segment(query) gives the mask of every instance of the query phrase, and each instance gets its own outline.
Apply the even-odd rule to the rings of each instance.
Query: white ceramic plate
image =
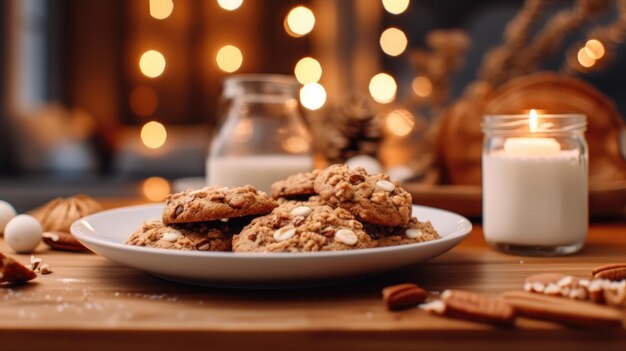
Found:
[[[111,260],[130,267],[136,268],[163,279],[199,285],[259,288],[264,287],[299,287],[323,285],[349,281],[427,260],[440,255],[453,248],[469,234],[472,228],[471,223],[464,217],[448,211],[422,206],[413,206],[413,215],[422,221],[429,220],[442,237],[434,241],[390,247],[328,252],[300,253],[245,253],[182,251],[150,248],[126,245],[125,241],[142,221],[160,217],[164,205],[141,205],[105,211],[85,217],[75,222],[71,227],[72,234],[89,249]]]

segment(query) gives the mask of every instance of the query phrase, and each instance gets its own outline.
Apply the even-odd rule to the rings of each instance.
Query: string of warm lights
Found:
[[[382,72],[375,75],[370,79],[369,86],[369,91],[372,98],[377,102],[383,104],[391,103],[395,100],[397,89],[397,85],[395,79],[390,75]],[[403,31],[395,27],[391,27],[386,29],[381,33],[379,41],[380,46],[383,52],[388,55],[394,57],[401,55],[406,50],[408,43],[407,37]],[[408,8],[409,0],[382,0],[383,7],[388,12],[395,15],[401,14]]]
[[[382,0],[383,6],[386,11],[392,14],[397,15],[403,13],[408,7],[410,3],[410,0]]]
[[[327,98],[326,90],[320,82],[323,70],[319,61],[312,57],[303,57],[294,65],[294,75],[302,86],[299,95],[302,106],[310,110],[317,110],[324,106]],[[284,28],[287,34],[295,38],[304,37],[313,31],[315,26],[315,13],[306,6],[300,5],[290,9],[284,20]],[[132,90],[129,100],[131,110],[139,116],[147,117],[153,114],[158,106],[158,97],[152,87],[140,86]],[[390,74],[380,72],[372,78],[368,88],[373,99],[383,105],[395,100],[397,89],[396,81]],[[217,67],[224,72],[231,73],[238,71],[243,63],[243,52],[236,46],[228,43],[217,50],[215,58]],[[408,40],[404,32],[397,28],[392,27],[384,30],[380,37],[380,46],[384,53],[391,56],[398,56],[406,51]],[[167,65],[165,56],[159,51],[152,49],[144,52],[139,59],[139,69],[144,76],[153,79],[163,75]],[[149,121],[141,128],[140,137],[144,145],[151,149],[157,149],[163,146],[167,139],[167,131],[164,125],[156,121]],[[391,112],[386,121],[387,128],[397,135],[402,136],[409,134],[414,124],[414,119],[410,111],[399,109]],[[158,201],[168,194],[170,189],[168,181],[158,177],[152,177],[145,181],[142,188],[144,195],[151,200]],[[173,14],[174,4],[173,0],[149,0],[149,12],[151,17],[158,20],[164,20]],[[382,0],[385,10],[396,15],[403,13],[408,7],[410,0]],[[218,6],[227,11],[234,11],[242,6],[244,0],[217,0]],[[418,96],[423,96],[428,89],[415,87],[420,85],[417,77],[412,87]]]
[[[381,104],[390,104],[396,100],[398,87],[395,78],[389,74],[384,72],[376,73],[370,80],[369,85],[369,92],[373,100]],[[392,57],[397,57],[402,55],[406,50],[408,46],[408,39],[406,34],[401,29],[394,27],[389,27],[382,32],[379,39],[379,44],[383,53]],[[385,119],[385,129],[390,133],[398,137],[404,137],[410,134],[415,125],[415,118],[411,112],[405,109],[395,109],[386,114]],[[415,94],[419,97],[425,97],[431,94],[432,88],[432,83],[427,77],[419,76],[412,81],[412,88]],[[393,15],[399,15],[405,12],[410,4],[410,0],[382,0],[383,9]]]
[[[129,104],[132,111],[137,115],[143,117],[150,117],[158,108],[158,97],[153,88],[146,86],[139,86],[133,89],[129,98]],[[166,70],[167,64],[166,58],[159,50],[151,49],[142,53],[139,59],[139,70],[145,76],[152,79],[162,76]],[[227,73],[236,72],[243,64],[243,55],[240,49],[233,45],[225,45],[218,50],[216,56],[216,63],[218,68]],[[147,148],[156,149],[164,146],[167,136],[166,127],[157,121],[150,121],[143,125],[140,134],[141,141]],[[174,2],[170,0],[149,0],[149,13],[152,18],[159,20],[164,20],[171,16],[174,10]],[[243,0],[217,0],[218,5],[224,10],[233,11],[237,9],[243,4]]]
[[[384,53],[391,56],[398,56],[402,54],[407,48],[408,40],[404,32],[398,28],[392,27],[387,29],[381,34],[379,43]]]
[[[395,109],[388,113],[385,119],[385,126],[387,130],[398,136],[403,137],[409,135],[413,129],[415,125],[415,119],[412,113],[405,109]]]
[[[291,10],[286,17],[284,23],[285,29],[290,36],[297,37],[301,37],[310,33],[313,29],[315,25],[315,16],[312,10],[304,6],[297,6]]]
[[[595,39],[589,39],[582,48],[580,48],[577,54],[577,58],[580,65],[585,68],[590,68],[594,66],[596,62],[600,60],[604,57],[605,53],[605,48],[603,44],[599,40]]]
[[[129,98],[129,104],[132,112],[142,117],[146,117],[150,116],[157,110],[158,104],[158,97],[153,88],[146,86],[138,86],[133,89]],[[139,70],[145,76],[152,79],[159,77],[164,73],[167,64],[165,57],[161,52],[153,49],[144,52],[139,59]],[[157,149],[163,146],[167,138],[167,132],[165,126],[159,122],[155,121],[149,121],[143,125],[140,131],[140,138],[145,147],[152,149]],[[141,188],[143,194],[149,201],[162,201],[170,192],[170,184],[166,179],[159,177],[150,177],[143,181]],[[174,9],[174,4],[172,0],[149,0],[149,12],[151,17],[158,20],[163,20],[169,17],[172,13]]]
[[[413,91],[418,97],[423,98],[430,96],[433,88],[431,80],[427,77],[423,76],[417,76],[412,82],[411,86]]]
[[[171,188],[169,182],[165,179],[161,177],[149,177],[143,181],[141,188],[143,194],[148,200],[157,202],[165,199],[171,192]]]
[[[294,74],[299,83],[303,85],[300,90],[299,96],[301,105],[307,109],[312,110],[317,110],[324,106],[327,96],[324,86],[319,82],[322,76],[322,67],[319,61],[312,57],[304,57],[297,62],[294,68]],[[313,11],[305,6],[300,5],[291,9],[288,13],[283,22],[284,28],[287,34],[295,38],[299,38],[311,33],[315,26],[315,15]]]
[[[224,9],[229,11],[233,11],[237,9],[242,5],[243,1],[244,0],[217,0],[219,6]]]
[[[216,57],[216,61],[219,68],[223,71],[228,73],[232,73],[238,70],[241,66],[243,62],[243,57],[242,53],[239,48],[233,45],[227,45],[220,48],[217,53]]]
[[[165,19],[170,16],[173,10],[174,5],[172,0],[149,0],[149,10],[152,17],[156,19],[161,20]]]
[[[141,55],[139,62],[139,67],[142,73],[146,76],[150,78],[154,78],[158,77],[163,74],[165,69],[166,65],[165,57],[159,51],[153,50],[148,50]]]
[[[369,91],[373,99],[377,102],[382,104],[386,104],[391,102],[395,100],[397,89],[397,85],[395,79],[390,75],[386,73],[379,73],[371,78],[369,85]]]

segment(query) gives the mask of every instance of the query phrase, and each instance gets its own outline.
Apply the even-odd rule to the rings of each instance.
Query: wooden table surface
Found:
[[[524,278],[535,273],[548,271],[587,276],[592,268],[602,264],[626,261],[626,223],[592,223],[586,247],[578,254],[566,257],[544,258],[511,256],[490,250],[484,242],[480,226],[476,226],[468,239],[451,251],[431,261],[384,274],[376,278],[347,285],[303,290],[236,290],[187,286],[156,279],[139,271],[116,264],[94,254],[49,251],[42,243],[36,254],[55,271],[51,274],[40,276],[30,284],[18,287],[0,287],[0,350],[120,350],[127,349],[166,350],[177,346],[210,349],[226,348],[255,350],[296,348],[300,350],[352,349],[367,350],[425,349],[466,349],[470,346],[485,350],[506,348],[510,350],[555,349],[588,349],[602,344],[602,349],[626,350],[626,329],[607,331],[564,328],[555,324],[519,318],[514,329],[500,329],[480,324],[430,315],[418,309],[395,312],[387,311],[381,301],[380,292],[383,287],[396,283],[413,282],[435,293],[448,288],[464,289],[491,294],[520,289]],[[23,263],[29,263],[29,255],[9,254]],[[4,241],[0,239],[0,252],[11,253]]]

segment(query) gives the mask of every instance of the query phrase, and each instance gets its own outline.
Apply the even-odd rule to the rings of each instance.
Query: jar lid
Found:
[[[250,96],[261,96],[278,98],[282,97],[287,99],[296,97],[298,90],[298,83],[295,77],[287,75],[261,74],[237,74],[225,78],[224,82],[223,97],[227,99]]]

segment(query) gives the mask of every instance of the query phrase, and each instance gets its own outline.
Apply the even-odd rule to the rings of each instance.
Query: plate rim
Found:
[[[305,252],[248,253],[220,252],[202,252],[186,250],[175,250],[128,245],[85,235],[81,232],[80,227],[85,226],[84,222],[96,216],[109,215],[121,212],[153,208],[162,208],[164,204],[156,204],[148,204],[125,206],[101,211],[81,218],[72,223],[70,231],[78,241],[85,245],[90,244],[97,246],[103,246],[109,249],[124,250],[140,253],[147,253],[164,256],[217,258],[222,259],[249,259],[253,260],[260,259],[300,259],[325,258],[381,254],[391,251],[411,251],[418,247],[434,246],[445,242],[459,240],[451,249],[466,238],[473,230],[473,224],[463,215],[443,209],[412,204],[412,209],[436,210],[447,214],[459,217],[459,228],[444,237],[432,241],[385,247],[368,248],[349,250]]]

